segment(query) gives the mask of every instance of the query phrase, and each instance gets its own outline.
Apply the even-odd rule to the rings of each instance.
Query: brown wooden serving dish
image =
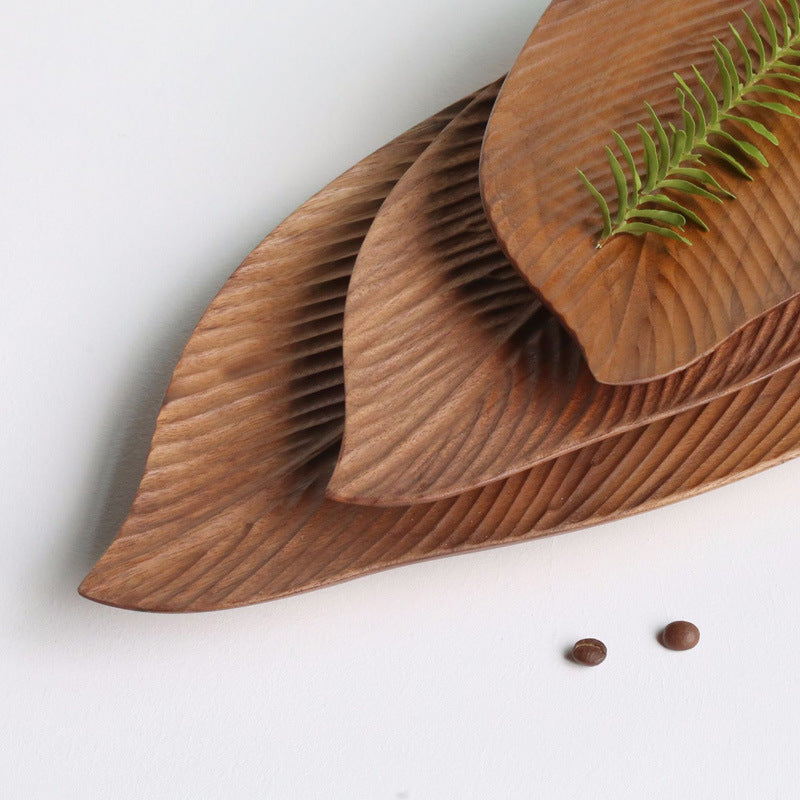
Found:
[[[342,450],[327,493],[335,500],[378,505],[401,505],[442,499],[511,475],[553,457],[721,396],[797,361],[800,356],[800,298],[795,298],[751,322],[686,370],[644,384],[617,386],[599,384],[589,369],[579,347],[517,273],[496,242],[481,207],[478,179],[481,140],[499,86],[495,83],[479,94],[442,132],[400,180],[378,212],[357,257],[346,304],[344,346],[346,413]]]
[[[686,497],[794,456],[800,447],[800,369],[791,366],[719,398],[626,430],[609,428],[607,437],[504,479],[442,501],[391,508],[366,508],[325,499],[325,490],[337,457],[344,420],[342,329],[344,305],[354,261],[372,221],[389,191],[448,123],[469,106],[470,97],[405,134],[340,177],[288,218],[252,253],[215,298],[188,343],[167,391],[139,492],[121,532],[81,586],[83,595],[104,603],[142,610],[190,611],[226,608],[267,600],[417,560],[527,539],[609,520]]]
[[[709,225],[709,232],[686,228],[692,247],[657,236],[617,236],[598,250],[599,211],[575,171],[581,168],[606,196],[613,195],[613,180],[604,151],[615,128],[630,145],[639,164],[643,148],[635,124],[648,121],[644,103],[649,102],[666,124],[681,122],[673,71],[690,80],[692,64],[709,78],[716,71],[712,46],[715,36],[737,51],[728,23],[741,24],[746,9],[764,31],[758,0],[555,0],[544,14],[507,79],[488,126],[481,166],[482,190],[488,217],[509,258],[576,338],[596,379],[608,383],[640,383],[687,367],[750,322],[800,291],[800,194],[797,190],[800,167],[800,123],[794,118],[753,110],[747,115],[770,126],[781,145],[763,144],[770,168],[748,162],[755,179],[750,183],[711,159],[707,164],[722,185],[734,192],[738,199],[720,204],[701,199],[688,201]],[[740,128],[738,135],[755,140],[756,135]],[[776,19],[776,0],[765,0]]]

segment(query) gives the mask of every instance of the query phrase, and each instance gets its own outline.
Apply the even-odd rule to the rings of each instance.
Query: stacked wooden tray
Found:
[[[543,17],[508,77],[438,113],[352,168],[297,210],[258,246],[217,295],[190,339],[169,385],[138,494],[122,530],[79,589],[88,598],[121,607],[161,611],[210,610],[264,601],[413,561],[542,536],[626,516],[687,497],[795,456],[800,450],[800,238],[798,182],[800,119],[762,105],[749,107],[749,117],[772,130],[781,143],[763,147],[769,170],[747,155],[748,181],[721,157],[704,159],[704,167],[733,198],[718,203],[700,195],[681,201],[707,224],[681,227],[683,241],[653,232],[602,239],[597,203],[575,170],[580,168],[605,197],[616,196],[605,148],[619,130],[637,166],[646,163],[646,142],[634,143],[647,101],[666,125],[682,123],[672,72],[690,75],[695,64],[724,103],[727,88],[713,80],[715,36],[735,53],[742,8],[769,49],[773,19],[788,69],[800,60],[793,55],[796,4],[707,0],[665,3],[617,0],[555,0]],[[732,120],[741,135],[758,139],[756,127]],[[784,93],[780,102],[795,114],[800,103]],[[757,38],[743,48],[757,60]]]

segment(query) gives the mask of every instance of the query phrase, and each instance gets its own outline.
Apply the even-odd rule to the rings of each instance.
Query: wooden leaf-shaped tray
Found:
[[[739,138],[758,144],[770,163],[769,169],[742,155],[754,180],[749,182],[711,156],[705,166],[736,198],[718,204],[702,198],[680,198],[709,225],[706,233],[691,224],[684,231],[693,246],[652,234],[615,236],[596,249],[602,220],[598,207],[575,170],[581,169],[607,199],[617,197],[605,147],[615,147],[612,128],[628,143],[637,165],[642,166],[644,145],[635,125],[642,123],[653,132],[644,103],[649,102],[665,125],[683,125],[673,72],[679,72],[702,97],[692,64],[708,79],[714,92],[723,96],[713,47],[716,36],[736,55],[740,50],[728,23],[744,28],[743,9],[751,14],[762,37],[769,39],[757,0],[635,0],[555,0],[542,17],[505,83],[488,127],[481,165],[482,193],[490,222],[512,262],[579,341],[591,371],[601,383],[630,383],[650,380],[686,367],[759,315],[792,297],[800,288],[800,183],[800,120],[764,109],[746,108],[747,116],[767,126],[780,140],[777,148],[744,124],[728,123]],[[782,95],[762,94],[760,100],[782,100],[797,112],[800,105]],[[772,19],[781,20],[775,0],[766,0]]]
[[[442,502],[391,509],[366,508],[325,500],[324,493],[337,451],[343,420],[341,352],[342,310],[354,259],[371,221],[391,187],[437,133],[467,104],[463,102],[432,118],[368,158],[309,201],[258,246],[214,300],[189,341],[175,372],[159,416],[144,476],[128,519],[114,542],[82,584],[81,593],[100,602],[141,610],[183,611],[225,608],[272,599],[411,561],[535,537],[644,510],[707,489],[795,455],[800,449],[800,372],[792,367],[715,401],[610,438],[481,489]]]
[[[577,345],[539,301],[501,252],[482,211],[478,180],[481,141],[499,86],[494,83],[457,115],[392,190],[373,223],[357,257],[346,304],[344,346],[346,409],[343,447],[327,493],[334,499],[365,504],[400,505],[436,500],[481,486],[598,440],[707,401],[767,375],[800,359],[800,297],[756,319],[685,371],[645,384],[612,387],[595,381]]]

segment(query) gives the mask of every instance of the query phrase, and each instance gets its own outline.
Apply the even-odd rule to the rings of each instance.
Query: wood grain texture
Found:
[[[478,95],[449,125],[400,180],[379,211],[356,260],[345,309],[344,344],[346,407],[344,442],[327,494],[334,500],[377,505],[404,505],[440,499],[490,483],[553,457],[704,402],[765,376],[800,359],[800,297],[754,320],[688,369],[646,384],[611,386],[596,382],[576,344],[540,302],[500,250],[481,208],[478,175],[481,139],[499,87],[494,84]]]
[[[178,364],[157,424],[142,486],[122,530],[79,589],[90,599],[127,608],[177,612],[226,608],[272,599],[415,560],[521,540],[629,514],[701,491],[790,457],[800,451],[800,370],[790,369],[719,400],[582,449],[502,481],[446,501],[403,508],[379,509],[340,504],[323,498],[342,426],[341,328],[343,303],[355,254],[383,196],[457,108],[436,117],[359,164],[302,207],[258,247],[212,302]]]
[[[797,190],[800,161],[800,123],[770,111],[747,114],[767,124],[780,139],[780,148],[764,144],[771,168],[751,167],[755,180],[746,182],[709,157],[708,165],[718,180],[738,197],[719,206],[704,199],[687,203],[709,223],[709,232],[687,228],[692,247],[657,236],[616,236],[597,251],[597,234],[602,225],[596,205],[575,172],[582,168],[607,198],[616,196],[603,148],[613,144],[611,129],[618,129],[642,164],[642,146],[634,125],[648,120],[643,103],[650,102],[665,124],[679,121],[680,109],[675,93],[674,70],[688,77],[693,63],[708,77],[716,74],[712,45],[715,36],[736,50],[728,22],[741,26],[741,8],[760,20],[757,0],[670,0],[556,0],[544,14],[507,79],[488,127],[481,167],[483,196],[490,221],[511,260],[580,342],[591,371],[600,382],[633,384],[675,372],[698,359],[752,320],[800,291],[800,194]],[[737,134],[754,141],[754,134],[737,129]]]
[[[345,297],[355,257],[377,211],[394,184],[452,118],[470,101],[469,97],[435,115],[353,167],[287,218],[255,249],[223,287],[198,323],[173,373],[158,419],[143,479],[119,537],[127,541],[146,534],[167,543],[188,535],[224,539],[239,535],[278,500],[299,495],[320,479],[318,465],[332,463],[338,453],[344,411],[341,336]],[[96,569],[81,590],[93,585],[99,573]]]

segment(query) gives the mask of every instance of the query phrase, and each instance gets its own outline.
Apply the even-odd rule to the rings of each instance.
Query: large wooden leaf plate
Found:
[[[378,213],[358,254],[346,303],[344,333],[346,408],[343,447],[327,493],[335,500],[380,505],[400,505],[442,499],[516,473],[545,460],[709,400],[768,375],[800,358],[800,297],[756,319],[688,369],[656,381],[629,386],[608,386],[595,381],[576,343],[545,308],[501,252],[482,210],[478,179],[481,140],[499,87],[496,83],[482,92],[450,123],[397,184]]]
[[[272,599],[411,561],[535,537],[628,514],[679,499],[791,457],[800,450],[800,372],[791,367],[724,398],[594,444],[492,485],[437,503],[386,509],[367,508],[327,501],[323,494],[334,463],[343,421],[341,350],[342,310],[355,255],[382,200],[410,164],[463,104],[434,117],[373,155],[335,181],[282,224],[253,252],[213,301],[186,348],[167,391],[139,492],[122,530],[79,589],[85,596],[109,604],[141,610],[192,611],[232,607]]]
[[[752,320],[800,291],[800,121],[772,112],[749,110],[747,115],[773,129],[781,145],[763,144],[770,168],[747,162],[755,179],[750,183],[711,158],[707,168],[738,198],[718,205],[707,200],[687,201],[709,224],[710,231],[686,228],[693,247],[658,236],[616,236],[596,250],[601,219],[597,206],[575,170],[582,169],[607,198],[617,197],[604,150],[615,128],[630,145],[637,163],[641,166],[643,146],[635,125],[649,122],[644,103],[649,101],[665,124],[682,122],[673,71],[689,79],[693,63],[707,77],[717,74],[712,43],[716,36],[737,53],[729,22],[743,28],[742,8],[761,21],[758,0],[555,0],[542,17],[505,83],[487,130],[481,167],[482,194],[490,221],[512,262],[578,339],[593,375],[603,383],[634,383],[669,374],[695,361]],[[740,137],[763,143],[750,129],[735,127]],[[774,0],[766,0],[774,18],[778,18]],[[688,82],[700,92],[696,79]]]

